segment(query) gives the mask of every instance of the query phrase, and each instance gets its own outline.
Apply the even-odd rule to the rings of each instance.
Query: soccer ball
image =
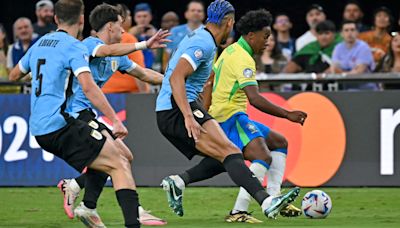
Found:
[[[330,214],[332,207],[332,202],[328,194],[320,190],[315,190],[308,192],[303,198],[301,207],[303,214],[308,218],[316,218],[320,219],[325,218]]]

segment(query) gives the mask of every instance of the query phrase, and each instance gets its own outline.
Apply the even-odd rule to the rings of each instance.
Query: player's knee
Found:
[[[286,138],[280,135],[278,136],[280,137],[276,137],[273,142],[273,148],[271,148],[272,150],[279,149],[287,149],[288,147],[288,142]]]

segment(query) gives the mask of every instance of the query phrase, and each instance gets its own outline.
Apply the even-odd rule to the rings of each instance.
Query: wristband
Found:
[[[146,41],[143,41],[135,43],[135,49],[138,50],[142,50],[147,49],[147,43]]]

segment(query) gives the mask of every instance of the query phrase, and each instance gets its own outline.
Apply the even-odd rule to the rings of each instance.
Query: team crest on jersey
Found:
[[[99,141],[102,140],[103,136],[99,131],[93,129],[90,134],[92,137]]]
[[[202,58],[203,56],[203,51],[201,49],[197,49],[194,53],[194,56],[198,59]]]
[[[193,111],[193,113],[196,117],[200,118],[200,119],[204,117],[204,113],[198,109],[197,109]]]
[[[117,71],[118,67],[118,61],[116,60],[112,60],[111,63],[111,68],[113,72]]]
[[[247,69],[244,69],[243,73],[244,77],[249,78],[251,78],[253,75],[253,70],[249,68],[245,68]]]
[[[98,129],[99,128],[99,124],[96,122],[92,120],[87,124],[94,129]]]
[[[258,131],[257,127],[253,124],[252,123],[248,123],[246,126],[251,133],[252,134],[257,133],[255,132],[259,132]]]

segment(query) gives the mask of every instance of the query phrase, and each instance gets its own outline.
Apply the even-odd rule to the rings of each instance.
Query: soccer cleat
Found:
[[[150,211],[142,210],[139,209],[139,221],[142,225],[147,226],[163,226],[167,224],[167,222],[166,221],[151,214],[150,215]]]
[[[96,210],[97,209],[90,209],[85,206],[83,202],[82,202],[75,208],[74,212],[77,218],[85,225],[90,228],[106,228],[106,227],[103,222],[102,222],[100,217]]]
[[[301,215],[302,213],[301,209],[298,208],[291,204],[288,204],[287,206],[280,211],[280,215],[284,217],[297,217]]]
[[[178,216],[183,216],[184,213],[182,204],[183,192],[180,188],[177,187],[175,181],[173,180],[173,176],[170,176],[163,179],[161,185],[162,186],[164,191],[166,191],[169,205]]]
[[[60,181],[57,186],[60,190],[63,195],[64,200],[63,205],[65,214],[71,219],[75,218],[74,217],[74,212],[73,210],[75,201],[78,197],[79,195],[79,191],[77,192],[72,189],[70,185],[71,184],[71,180],[69,179],[64,179]]]
[[[257,219],[251,215],[252,214],[245,211],[241,211],[236,213],[232,213],[232,210],[229,215],[225,217],[225,221],[229,223],[249,223],[251,224],[262,223],[262,221]]]
[[[298,187],[296,187],[292,189],[287,193],[281,196],[275,197],[272,199],[271,204],[268,208],[264,210],[264,214],[269,218],[272,219],[276,219],[278,213],[290,203],[294,201],[297,196],[298,196],[300,192],[300,188]]]

